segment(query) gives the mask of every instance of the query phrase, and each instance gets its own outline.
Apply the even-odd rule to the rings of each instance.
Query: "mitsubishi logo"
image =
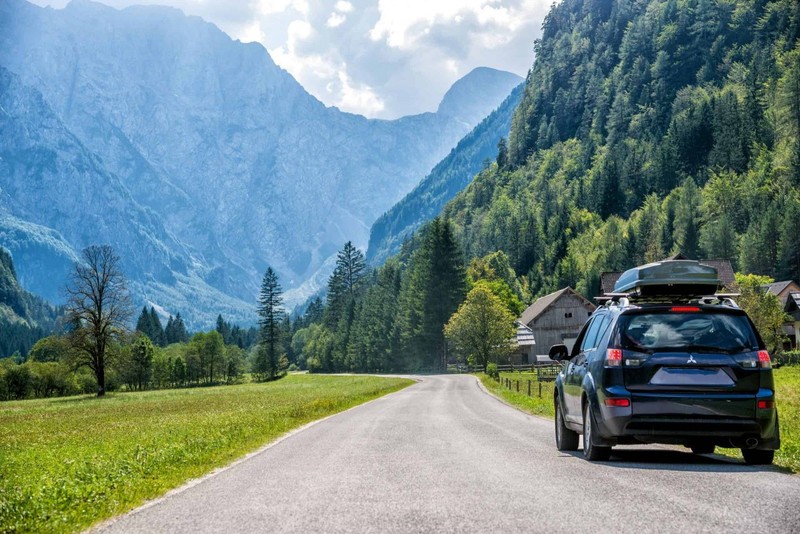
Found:
[[[689,364],[696,364],[697,362],[693,357],[693,355],[690,355],[690,356],[686,363]]]

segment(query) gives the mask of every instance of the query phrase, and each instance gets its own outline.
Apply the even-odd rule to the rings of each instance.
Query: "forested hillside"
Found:
[[[372,264],[381,264],[390,256],[397,253],[404,240],[424,224],[434,218],[451,199],[468,185],[475,175],[487,161],[492,161],[497,153],[499,140],[508,135],[513,114],[520,102],[524,88],[523,83],[513,90],[506,100],[467,135],[458,144],[413,190],[376,221],[371,228],[367,259]]]
[[[597,290],[599,273],[661,258],[679,250],[689,257],[730,258],[737,270],[769,275],[780,279],[800,277],[800,4],[794,0],[757,1],[661,0],[565,0],[553,8],[545,20],[542,39],[536,43],[536,61],[529,74],[522,102],[515,114],[509,141],[509,163],[483,171],[445,210],[469,258],[503,249],[533,295],[569,285],[591,295]]]
[[[26,355],[37,340],[51,332],[59,315],[59,309],[22,289],[17,282],[16,272],[10,254],[0,246],[0,358],[10,356],[16,353],[21,357]]]
[[[491,352],[497,353],[514,332],[504,329],[532,297],[569,285],[590,296],[598,293],[600,273],[660,259],[679,251],[690,257],[731,259],[737,271],[800,279],[800,4],[793,0],[758,1],[656,0],[562,0],[547,16],[521,103],[514,114],[507,151],[500,147],[493,162],[444,208],[443,215],[422,229],[379,270],[368,275],[358,254],[340,252],[338,268],[330,282],[326,309],[304,322],[291,341],[293,356],[313,370],[413,370],[442,367],[456,349],[469,362],[487,365],[480,348],[492,334]],[[338,290],[344,273],[359,273],[346,291]],[[460,326],[486,326],[494,320],[499,326],[494,332],[476,327],[465,333]],[[398,221],[404,216],[402,206],[394,210]]]

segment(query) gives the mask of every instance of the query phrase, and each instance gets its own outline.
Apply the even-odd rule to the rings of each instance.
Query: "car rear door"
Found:
[[[737,418],[753,418],[756,411],[755,394],[759,391],[761,370],[758,366],[759,343],[745,314],[688,306],[672,306],[659,309],[643,310],[624,317],[618,329],[619,343],[623,349],[623,371],[624,385],[632,394],[633,415],[718,416]]]

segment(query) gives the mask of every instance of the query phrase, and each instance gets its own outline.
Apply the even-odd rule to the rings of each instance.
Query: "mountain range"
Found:
[[[267,265],[278,270],[290,307],[316,291],[328,277],[336,251],[348,240],[365,247],[370,225],[417,184],[458,142],[507,97],[522,79],[510,73],[484,68],[476,69],[454,84],[435,111],[389,121],[369,119],[323,105],[274,62],[262,45],[235,41],[213,25],[172,8],[135,6],[120,10],[84,0],[75,0],[63,9],[41,8],[20,0],[6,0],[0,4],[0,243],[13,253],[22,285],[57,303],[69,269],[81,248],[96,243],[110,243],[120,254],[136,303],[153,306],[163,314],[181,312],[193,327],[209,326],[219,312],[234,321],[252,322],[257,287]]]

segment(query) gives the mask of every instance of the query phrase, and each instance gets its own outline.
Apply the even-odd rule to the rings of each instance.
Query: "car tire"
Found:
[[[558,397],[556,397],[554,402],[555,406],[555,436],[557,449],[560,451],[576,451],[579,447],[579,437],[578,433],[566,427],[564,420],[563,413]]]
[[[706,454],[710,454],[714,453],[715,449],[715,445],[711,444],[698,444],[696,445],[692,445],[690,448],[693,453],[699,455]]]
[[[773,463],[775,450],[750,449],[741,449],[745,463],[749,465],[768,465]]]
[[[586,402],[583,409],[584,428],[583,439],[583,450],[585,458],[590,461],[605,461],[609,459],[611,454],[611,447],[597,446],[592,443],[592,439],[596,432],[596,426],[594,420],[593,413],[590,404]]]

